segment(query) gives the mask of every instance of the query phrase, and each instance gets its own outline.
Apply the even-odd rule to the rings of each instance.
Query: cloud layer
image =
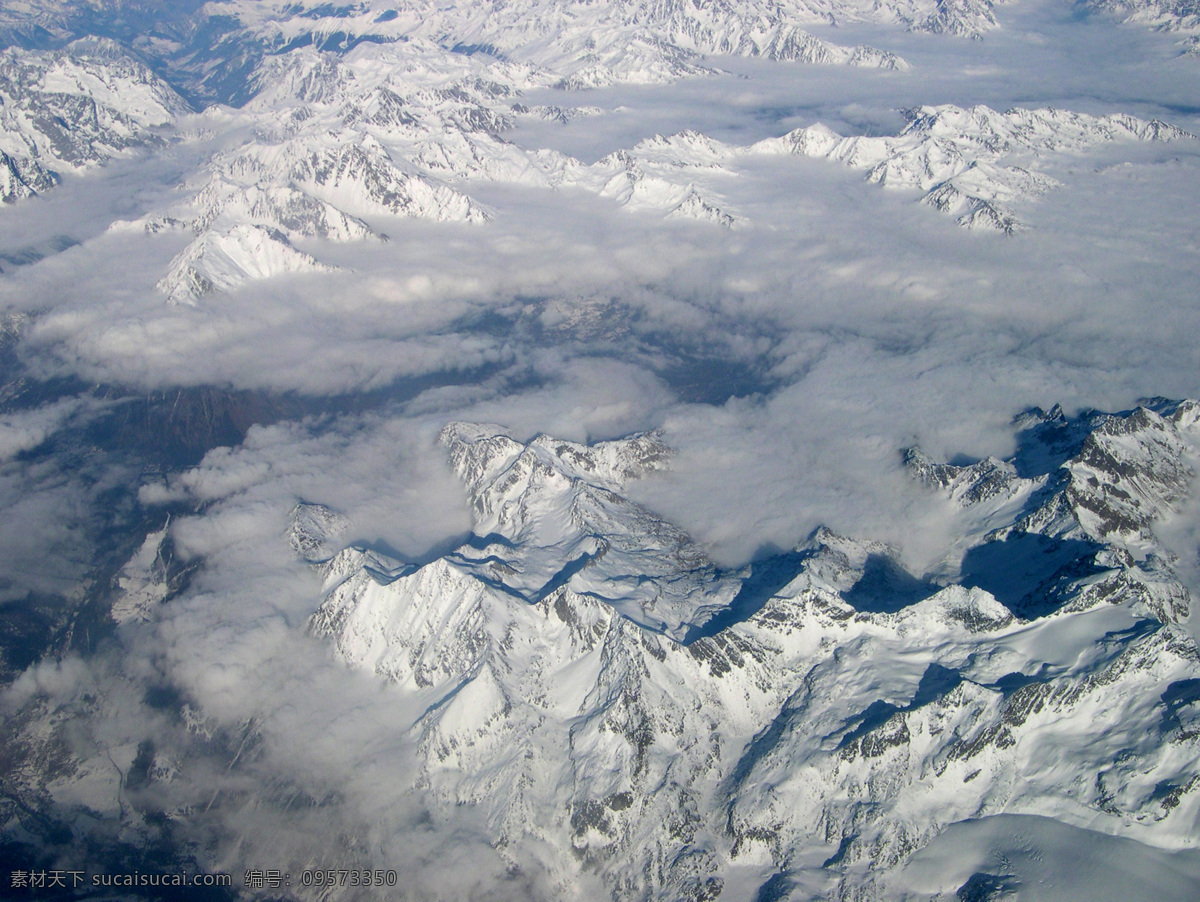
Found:
[[[1012,452],[1011,417],[1030,405],[1121,409],[1148,395],[1199,396],[1200,152],[1195,143],[1115,144],[1064,154],[1045,165],[1061,188],[1021,207],[1029,231],[1015,237],[967,233],[904,190],[884,191],[832,160],[776,156],[751,159],[719,185],[746,224],[733,230],[626,208],[592,190],[446,176],[494,215],[488,223],[431,222],[363,213],[364,223],[390,239],[337,242],[293,235],[294,247],[336,270],[271,277],[205,295],[195,306],[169,306],[154,284],[196,236],[185,230],[108,229],[187,202],[186,184],[214,156],[252,138],[244,126],[179,142],[154,157],[119,160],[0,215],[0,254],[49,247],[40,261],[3,267],[0,308],[20,315],[2,347],[9,407],[0,419],[0,542],[6,562],[0,601],[80,598],[109,576],[94,565],[114,520],[96,512],[115,506],[147,530],[167,517],[178,560],[199,565],[187,589],[147,622],[124,625],[90,647],[32,667],[3,694],[4,711],[20,721],[60,724],[85,764],[71,785],[113,824],[135,797],[137,830],[154,835],[157,812],[187,826],[211,868],[404,864],[414,896],[587,897],[591,888],[541,868],[538,847],[496,852],[470,814],[435,821],[410,790],[413,701],[341,666],[304,628],[320,597],[319,577],[293,557],[284,532],[298,500],[330,505],[353,524],[347,537],[414,561],[453,544],[471,527],[464,496],[434,439],[448,419],[499,423],[523,439],[540,432],[583,442],[657,428],[676,452],[670,473],[635,484],[631,496],[685,529],[723,565],[794,546],[819,525],[896,544],[915,573],[931,565],[956,527],[951,512],[901,474],[899,449],[917,443],[938,459]],[[1094,21],[1064,23],[1050,7],[1001,7],[1002,29],[971,43],[861,26],[845,34],[904,56],[909,71],[806,69],[746,60],[715,61],[740,73],[656,87],[616,86],[582,94],[532,91],[522,102],[599,108],[564,124],[527,118],[503,136],[525,153],[551,148],[588,164],[649,137],[691,128],[738,146],[821,122],[843,134],[896,134],[902,108],[942,102],[1156,116],[1195,132],[1194,61],[1177,60],[1171,38]],[[132,399],[188,385],[251,393],[289,411],[184,469],[96,451],[104,442],[85,430],[112,412],[97,384]],[[1196,510],[1185,511],[1166,537],[1186,561],[1196,559]],[[154,767],[178,777],[131,791],[128,776],[148,740]]]

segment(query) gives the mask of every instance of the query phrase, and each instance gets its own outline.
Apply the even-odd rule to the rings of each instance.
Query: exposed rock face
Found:
[[[930,578],[910,574],[889,547],[820,530],[795,551],[738,571],[721,571],[679,530],[620,495],[627,481],[664,467],[669,453],[653,435],[587,446],[540,437],[523,444],[496,428],[453,423],[441,437],[475,512],[475,536],[458,550],[423,565],[407,565],[363,548],[350,547],[321,564],[327,592],[311,623],[351,665],[372,670],[429,705],[418,722],[423,786],[440,805],[476,805],[500,849],[532,837],[558,850],[562,873],[581,860],[604,875],[616,898],[710,898],[736,868],[752,867],[776,887],[821,885],[831,898],[876,898],[913,852],[952,822],[999,813],[1034,813],[1150,829],[1163,845],[1181,843],[1199,811],[1193,701],[1170,687],[1190,686],[1200,670],[1200,651],[1174,624],[1187,614],[1188,596],[1152,530],[1189,489],[1198,405],[1157,401],[1122,415],[1034,413],[1020,421],[1022,452],[1013,460],[949,466],[906,451],[912,473],[976,517],[977,529],[955,551],[959,571]]]
[[[1010,206],[1035,198],[1060,185],[1056,179],[1035,170],[1040,160],[1064,153],[1076,153],[1108,142],[1195,140],[1195,136],[1157,120],[1147,121],[1124,115],[1094,116],[1053,109],[1012,109],[1002,113],[983,106],[964,108],[945,105],[908,110],[906,127],[895,137],[842,137],[821,124],[798,129],[780,138],[761,142],[753,148],[762,152],[786,152],[835,160],[852,167],[867,170],[866,180],[886,187],[916,189],[924,193],[922,200],[941,212],[952,214],[962,227],[991,229],[1011,234],[1024,227]]]
[[[540,436],[524,442],[498,427],[452,423],[440,439],[475,516],[471,536],[430,560],[406,561],[360,543],[352,521],[318,501],[295,502],[284,538],[265,585],[309,606],[273,614],[280,661],[337,656],[321,670],[387,700],[369,712],[399,719],[383,760],[402,800],[444,824],[463,811],[515,874],[547,875],[565,898],[595,875],[615,899],[893,899],[912,855],[953,828],[991,817],[1039,817],[1173,850],[1194,848],[1200,819],[1200,653],[1184,628],[1192,599],[1159,527],[1192,494],[1200,404],[1155,400],[1120,414],[1033,411],[1018,422],[1018,453],[959,466],[904,451],[911,474],[944,499],[964,528],[930,573],[912,573],[895,547],[821,528],[792,550],[736,568],[719,567],[685,531],[630,498],[629,485],[669,466],[670,452],[657,434],[587,445]],[[17,222],[36,194],[150,148],[178,162],[177,192],[139,195],[112,242],[161,247],[157,303],[215,306],[268,279],[331,278],[404,229],[442,233],[465,245],[505,213],[482,202],[521,189],[580,193],[675,229],[754,229],[755,191],[735,187],[771,168],[844,165],[977,231],[1017,234],[1038,196],[1066,187],[1063,160],[1094,149],[1197,140],[1165,122],[1046,109],[917,106],[895,135],[841,135],[818,123],[743,147],[689,129],[634,141],[594,162],[514,143],[514,123],[606,115],[600,106],[536,105],[532,92],[657,84],[718,73],[730,54],[807,65],[864,67],[859,78],[906,78],[907,62],[883,48],[839,45],[803,30],[811,23],[873,23],[975,39],[1000,26],[990,0],[508,0],[493,2],[230,0],[176,3],[21,1],[0,7],[0,196]],[[105,516],[89,527],[77,598],[29,597],[0,634],[4,682],[26,681],[5,699],[3,845],[49,869],[86,844],[115,870],[203,865],[312,810],[308,836],[337,836],[330,855],[368,863],[375,852],[353,830],[377,813],[338,796],[346,786],[302,768],[277,776],[281,730],[195,708],[186,692],[222,686],[224,658],[191,664],[138,658],[144,647],[180,651],[187,604],[220,606],[235,579],[187,582],[199,566],[170,517],[132,522],[141,494],[184,505],[173,477],[215,447],[240,445],[252,424],[339,410],[201,389],[114,397],[103,429],[72,425],[73,456]],[[624,327],[625,301],[606,287],[578,302],[534,297],[527,306],[548,338],[599,340]],[[1200,41],[1193,3],[1098,2],[1092,6]],[[74,31],[157,6],[161,28],[127,46]],[[999,867],[962,878],[959,898],[1002,898],[1020,889]],[[96,451],[116,448],[133,489],[111,492]],[[23,266],[77,240],[60,234],[3,258]],[[0,320],[0,352],[15,360],[22,313]],[[35,450],[51,432],[39,426],[11,446],[14,456]],[[71,648],[87,652],[79,674],[54,672]],[[128,672],[103,671],[126,640]],[[226,101],[196,113],[182,98]],[[337,899],[341,889],[305,889],[308,898]],[[70,692],[37,694],[37,680]]]
[[[156,145],[162,141],[156,130],[189,110],[175,91],[113,41],[83,38],[58,51],[24,51],[11,48],[0,53],[0,202],[9,203],[46,191],[59,181],[62,173],[86,170],[134,148]]]
[[[974,37],[995,26],[990,2],[808,3],[763,0],[752,4],[673,2],[490,4],[488,16],[469,3],[429,9],[422,4],[352,5],[227,2],[207,5],[169,26],[181,30],[163,66],[200,94],[222,66],[241,72],[237,110],[216,106],[195,117],[175,91],[111,39],[85,38],[53,51],[6,50],[0,66],[0,201],[12,202],[46,191],[63,177],[142,147],[172,141],[213,147],[183,183],[179,199],[112,228],[156,233],[191,228],[195,239],[177,254],[157,284],[170,303],[185,304],[281,274],[330,270],[321,242],[383,241],[391,218],[478,224],[494,219],[495,212],[471,195],[481,182],[582,189],[636,212],[734,229],[751,223],[730,195],[738,176],[761,155],[794,154],[823,157],[865,170],[869,182],[920,191],[922,201],[968,228],[1014,233],[1024,228],[1019,208],[1061,184],[1045,170],[1057,156],[1116,141],[1192,139],[1162,122],[1048,110],[922,107],[907,112],[909,123],[897,136],[839,136],[818,123],[747,147],[727,145],[694,131],[654,136],[588,165],[563,153],[517,147],[503,136],[529,110],[519,99],[532,88],[593,88],[617,82],[661,82],[715,71],[710,55],[758,56],[782,61],[905,69],[904,60],[871,47],[837,47],[799,29],[804,22],[883,22]],[[39,13],[6,12],[12,26],[69,31],[72,9],[66,5]],[[221,35],[213,48],[187,50],[185,20]]]

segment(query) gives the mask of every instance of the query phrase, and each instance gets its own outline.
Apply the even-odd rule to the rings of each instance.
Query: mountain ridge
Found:
[[[1199,733],[1163,723],[1171,713],[1151,701],[1196,677],[1200,650],[1176,625],[1188,616],[1188,595],[1151,531],[1190,481],[1181,453],[1196,446],[1196,402],[1156,403],[1120,414],[1031,414],[1017,426],[1047,453],[1025,450],[1022,467],[1041,453],[1057,454],[1060,476],[1021,477],[1012,461],[951,467],[907,451],[913,475],[966,509],[985,507],[956,577],[912,575],[888,547],[820,530],[787,557],[757,605],[714,631],[662,630],[619,599],[634,589],[611,560],[569,538],[596,521],[571,519],[569,497],[582,490],[629,522],[616,492],[626,478],[664,464],[668,455],[653,436],[586,447],[542,437],[523,444],[495,427],[449,425],[441,437],[476,515],[476,537],[461,549],[415,568],[351,546],[318,565],[326,576],[325,596],[310,624],[348,664],[372,671],[428,700],[414,727],[423,759],[421,787],[442,804],[479,806],[499,849],[531,836],[560,850],[560,873],[580,859],[603,874],[617,898],[706,897],[720,892],[734,867],[757,867],[763,885],[825,886],[829,898],[880,898],[913,852],[955,821],[1006,812],[1035,813],[1187,847],[1187,826],[1200,810],[1200,781],[1186,779]],[[1043,604],[998,601],[989,574],[1009,571],[1016,536],[1056,543],[1053,567],[1029,577]],[[709,567],[706,578],[688,582],[696,624],[715,618],[752,576],[749,569],[720,573]],[[526,547],[555,548],[566,578],[546,580],[522,553]],[[1128,523],[1093,519],[1099,498],[1133,507]],[[1084,753],[1074,731],[1111,724],[1100,746]],[[1097,449],[1122,449],[1118,464],[1097,470]],[[898,804],[915,813],[902,824],[886,814]],[[1111,479],[1107,493],[1087,481],[1102,471]],[[659,520],[654,538],[681,539]],[[1080,768],[1078,778],[1061,781],[1063,768]]]

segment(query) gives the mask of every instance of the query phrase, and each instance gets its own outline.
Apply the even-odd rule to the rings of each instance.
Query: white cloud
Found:
[[[167,308],[152,286],[189,236],[102,232],[113,216],[135,217],[170,202],[170,184],[197,165],[198,148],[183,146],[171,157],[65,184],[53,198],[0,214],[0,250],[67,230],[86,243],[1,277],[0,304],[39,313],[18,348],[30,372],[150,389],[187,384],[315,396],[326,415],[251,429],[241,448],[212,450],[195,469],[142,487],[143,504],[193,504],[171,527],[180,553],[206,561],[187,593],[163,607],[153,623],[123,627],[121,650],[86,669],[74,658],[30,671],[6,698],[17,705],[36,693],[69,704],[96,680],[112,702],[84,723],[123,755],[150,734],[187,766],[165,801],[197,810],[192,826],[221,835],[227,863],[239,847],[270,862],[323,862],[347,850],[327,837],[362,833],[362,861],[403,863],[418,890],[468,897],[479,885],[552,899],[562,886],[521,884],[468,818],[432,823],[405,790],[413,706],[373,680],[344,670],[303,628],[320,595],[318,576],[292,559],[283,530],[296,500],[326,503],[351,519],[351,535],[416,560],[471,527],[464,498],[433,439],[449,418],[499,422],[523,437],[542,432],[580,441],[659,427],[678,452],[671,474],[634,485],[634,496],[686,528],[727,564],[801,541],[815,525],[898,543],[917,570],[930,563],[954,523],[939,502],[911,486],[899,469],[899,448],[918,442],[935,457],[1009,453],[1011,415],[1031,404],[1123,408],[1142,395],[1198,395],[1200,155],[1179,147],[1117,148],[1065,161],[1053,174],[1065,186],[1024,210],[1032,230],[1017,239],[965,233],[903,192],[883,192],[827,160],[759,160],[729,182],[729,195],[754,224],[736,233],[629,211],[582,192],[478,183],[471,191],[497,215],[479,227],[370,219],[389,243],[295,243],[339,272],[273,279],[205,299],[200,309]],[[523,125],[510,139],[556,144],[588,162],[649,135],[693,127],[742,144],[821,119],[843,133],[895,133],[896,107],[935,102],[1055,105],[1163,117],[1196,131],[1197,113],[1165,108],[1188,99],[1193,82],[1166,63],[1169,39],[1086,24],[1053,24],[1045,11],[1004,6],[1001,19],[1022,27],[967,44],[860,28],[848,35],[900,51],[914,66],[904,75],[738,65],[750,77],[554,96],[611,110],[564,125]],[[0,597],[78,589],[89,567],[81,555],[97,488],[56,458],[11,461],[73,421],[75,401],[0,419],[0,537],[8,578]],[[226,746],[197,748],[193,734],[141,702],[147,686],[171,685],[234,737],[250,722],[262,742],[234,768]],[[321,804],[287,806],[286,797],[302,784]],[[1174,532],[1182,549],[1195,544],[1195,531],[1184,523]]]

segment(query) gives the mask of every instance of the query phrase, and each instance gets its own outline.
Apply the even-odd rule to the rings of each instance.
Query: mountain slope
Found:
[[[945,105],[908,110],[906,127],[895,137],[842,137],[820,124],[798,129],[778,139],[767,139],[752,147],[757,152],[785,152],[837,160],[846,165],[867,170],[866,180],[888,187],[917,189],[924,192],[923,202],[952,215],[963,227],[992,229],[1011,234],[1024,227],[1009,205],[1029,200],[1061,185],[1056,179],[1035,170],[1040,160],[1056,155],[1075,154],[1108,142],[1195,140],[1195,136],[1156,120],[1146,121],[1125,115],[1095,116],[1053,109],[1031,110],[1015,108],[1001,113],[984,106],[965,108]]]
[[[789,554],[735,572],[715,569],[683,533],[619,495],[626,481],[665,466],[668,452],[652,435],[588,447],[541,437],[522,444],[493,427],[451,425],[442,437],[477,518],[473,537],[458,550],[421,565],[408,565],[363,548],[348,548],[323,562],[327,593],[310,623],[349,663],[386,677],[426,706],[417,723],[423,789],[440,806],[474,805],[500,850],[532,839],[554,850],[556,874],[587,866],[603,876],[615,899],[716,898],[735,872],[783,898],[882,898],[912,854],[953,822],[1001,813],[1037,814],[1174,848],[1188,846],[1200,815],[1200,746],[1192,684],[1200,675],[1200,650],[1174,623],[1187,616],[1188,596],[1152,530],[1182,499],[1197,443],[1197,403],[1158,402],[1123,414],[1035,415],[1021,422],[1023,451],[1016,460],[953,467],[907,452],[913,474],[955,501],[973,526],[945,572],[911,575],[891,548],[820,531]],[[1028,575],[1013,570],[1035,550],[1038,559]]]
[[[1191,0],[1089,0],[1084,5],[1087,9],[1113,16],[1127,23],[1141,25],[1183,36],[1182,44],[1185,54],[1192,56],[1200,55],[1200,8]]]
[[[136,148],[161,144],[157,130],[189,110],[185,102],[165,83],[113,41],[88,39],[75,41],[62,50],[43,52],[9,49],[0,54],[0,202],[9,203],[48,190],[67,172],[83,171]]]
[[[796,26],[833,19],[909,21],[905,16],[934,15],[935,4],[911,4],[929,12],[897,12],[908,4],[893,4],[884,14],[866,4],[842,3],[819,9],[798,3],[757,0],[753,4],[632,1],[607,4],[545,0],[517,3],[451,4],[433,7],[422,2],[381,2],[341,7],[326,4],[245,4],[234,0],[211,5],[211,14],[230,17],[266,46],[289,49],[304,46],[347,49],[365,44],[382,45],[413,38],[429,39],[447,49],[455,48],[533,64],[556,73],[560,87],[576,89],[596,87],[616,82],[661,83],[714,71],[703,56],[729,54],[808,63],[900,68],[907,65],[895,55],[869,47],[842,47],[817,38]]]
[[[332,267],[321,263],[310,255],[293,248],[284,234],[259,226],[242,224],[220,231],[207,231],[173,260],[167,273],[155,286],[165,294],[170,304],[193,305],[212,291],[228,291],[249,281],[284,273],[325,272],[332,271]]]

